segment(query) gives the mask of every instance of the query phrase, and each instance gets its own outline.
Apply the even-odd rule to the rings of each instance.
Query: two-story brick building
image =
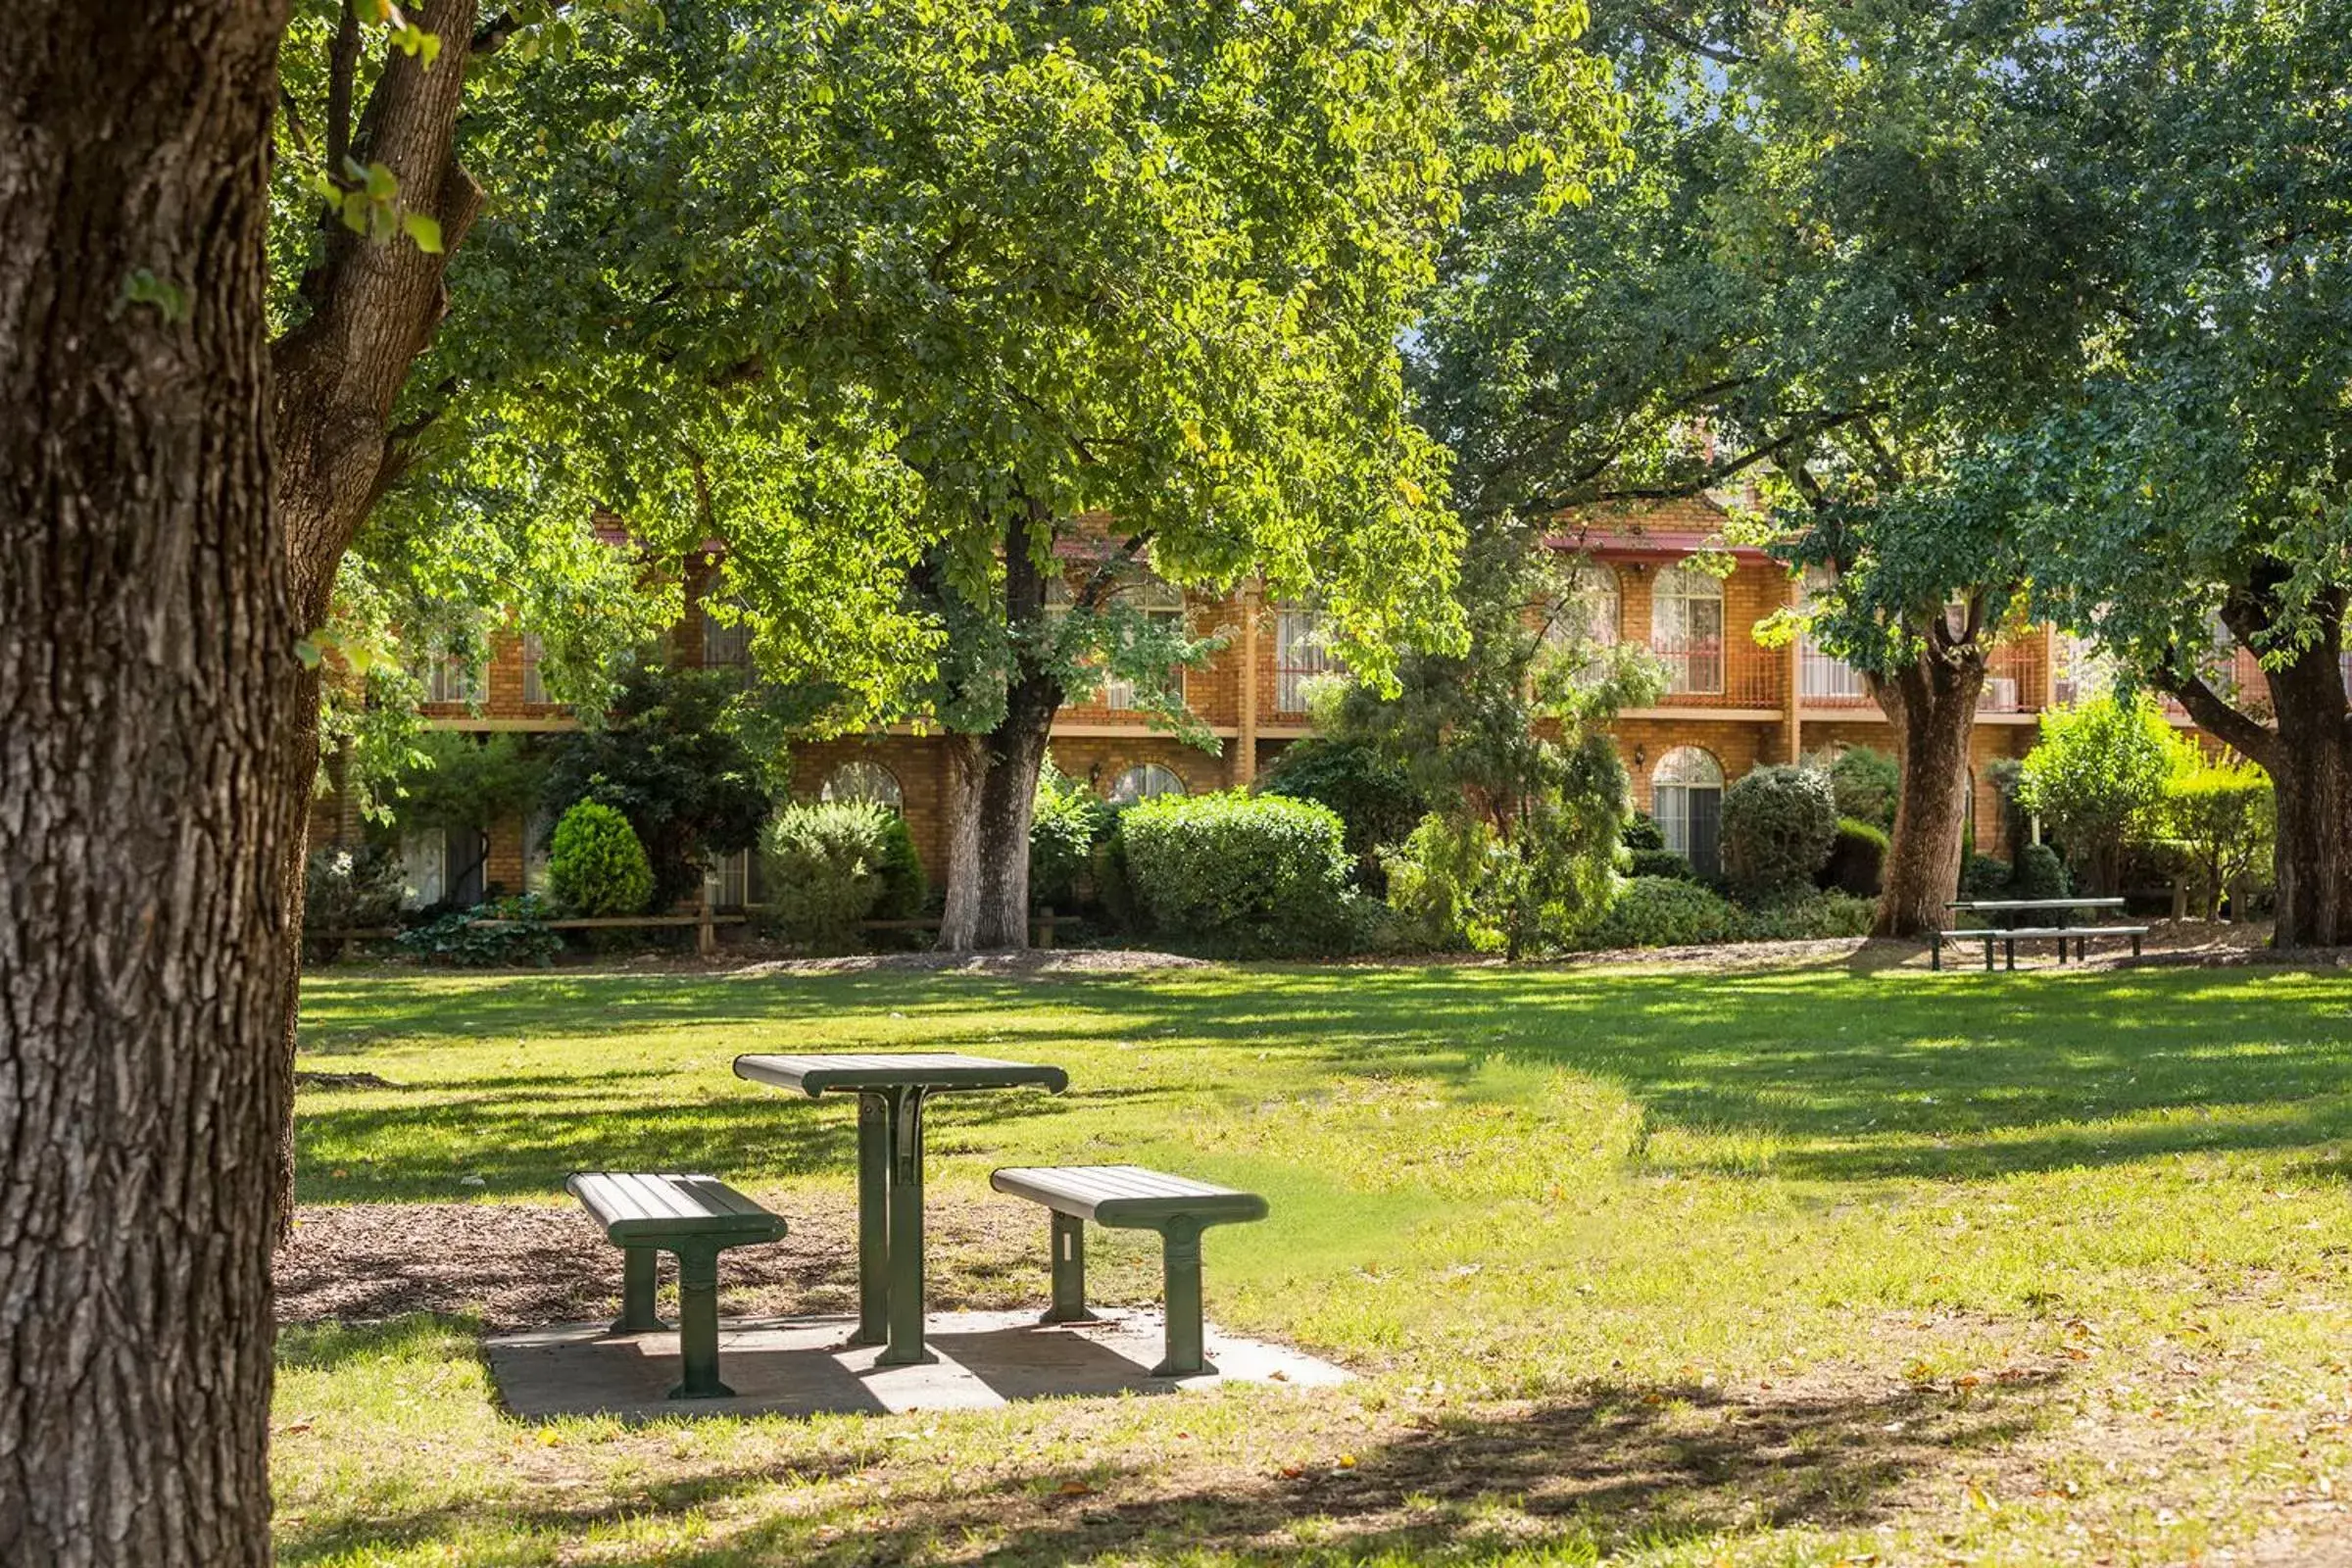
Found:
[[[1731,549],[1728,576],[1699,568],[1695,555],[1722,561],[1721,511],[1701,500],[1598,517],[1580,533],[1553,537],[1548,547],[1583,557],[1578,615],[1599,639],[1643,644],[1667,666],[1670,687],[1654,706],[1623,712],[1613,730],[1639,806],[1658,817],[1673,847],[1712,863],[1721,790],[1750,768],[1859,745],[1891,750],[1888,726],[1854,670],[1802,640],[1768,649],[1755,641],[1757,623],[1801,599],[1806,585],[1758,550]],[[1181,676],[1184,701],[1218,748],[1212,753],[1156,729],[1118,682],[1086,694],[1062,710],[1054,726],[1053,759],[1062,770],[1111,798],[1245,787],[1291,742],[1309,733],[1308,682],[1333,667],[1309,612],[1266,601],[1250,586],[1219,598],[1147,582],[1131,591],[1145,613],[1181,618],[1194,635],[1224,634],[1221,650]],[[2040,710],[2073,698],[2089,663],[2070,640],[2040,628],[1996,647],[1972,742],[1970,798],[1979,849],[2005,857],[2014,849],[1987,765],[2030,749]],[[795,748],[791,775],[804,795],[880,799],[903,810],[928,866],[945,860],[946,761],[939,739],[906,727]],[[455,667],[436,671],[427,716],[434,725],[473,731],[560,732],[577,722],[539,686],[536,638],[518,631],[495,637],[488,665],[473,677]],[[421,901],[537,886],[539,822],[488,822],[477,835],[420,836],[405,847]],[[746,666],[747,633],[704,614],[701,605],[715,576],[707,561],[688,572],[688,613],[670,633],[669,658],[688,666]],[[738,906],[756,893],[749,856],[720,868],[718,903]],[[355,831],[328,804],[318,829],[329,838]]]

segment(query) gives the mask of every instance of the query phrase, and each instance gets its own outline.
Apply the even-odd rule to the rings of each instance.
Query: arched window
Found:
[[[1604,564],[1581,560],[1568,574],[1564,589],[1547,608],[1543,639],[1546,646],[1565,646],[1580,642],[1603,648],[1615,645],[1621,636],[1621,598],[1616,571]]]
[[[1685,564],[1660,569],[1653,587],[1651,647],[1669,668],[1671,694],[1718,694],[1724,691],[1724,608],[1722,584],[1718,578]]]
[[[867,802],[898,809],[904,806],[900,782],[892,771],[878,762],[861,759],[843,763],[827,777],[820,791],[820,799],[827,802]]]
[[[1678,747],[1663,755],[1652,773],[1652,814],[1659,823],[1668,849],[1684,856],[1701,875],[1714,876],[1720,869],[1719,842],[1723,774],[1719,763],[1708,752],[1694,747]]]
[[[1127,768],[1116,777],[1107,797],[1115,805],[1131,805],[1148,798],[1170,795],[1185,795],[1187,791],[1184,781],[1174,770],[1157,763],[1142,763]]]

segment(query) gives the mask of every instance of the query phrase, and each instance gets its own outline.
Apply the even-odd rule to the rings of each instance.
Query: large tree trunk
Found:
[[[277,490],[294,609],[305,630],[320,627],[328,617],[340,562],[371,510],[404,471],[415,431],[396,428],[393,412],[413,368],[447,311],[445,267],[479,212],[483,192],[455,159],[455,133],[477,11],[476,0],[429,0],[407,8],[410,19],[444,41],[433,65],[386,45],[383,72],[356,124],[328,126],[329,143],[347,143],[353,160],[391,169],[405,208],[437,219],[442,252],[425,252],[405,235],[381,242],[352,232],[331,212],[323,217],[324,257],[301,281],[308,315],[272,346]],[[282,729],[283,765],[309,789],[318,769],[319,680],[314,671],[305,675],[295,718]],[[303,918],[305,843],[299,836],[286,847],[286,920],[298,932]],[[291,1086],[299,1004],[297,971],[287,977],[277,1070]],[[294,1148],[290,1115],[279,1129],[282,1213],[291,1221]],[[360,35],[349,6],[336,59],[356,61]]]
[[[17,6],[0,40],[0,1562],[15,1564],[267,1564],[276,1141],[289,1099],[274,1062],[294,947],[280,883],[303,798],[276,740],[294,715],[298,636],[271,502],[264,274],[267,167],[284,0],[230,0],[140,18],[74,0]]]
[[[1928,934],[1945,923],[1944,903],[1953,896],[1960,873],[1967,806],[1967,760],[1985,666],[1982,647],[1972,638],[1947,640],[1937,626],[1925,653],[1891,676],[1871,681],[1873,693],[1889,721],[1901,773],[1897,810],[1873,935],[1910,938]]]
[[[950,749],[949,879],[939,946],[957,952],[1020,949],[1029,945],[1029,849],[1035,795],[1049,740],[1054,706],[1039,707],[1034,701],[1020,706],[988,736],[954,736]]]
[[[2276,911],[2274,946],[2287,948],[2352,945],[2352,700],[2348,700],[2340,659],[2345,597],[2335,594],[2314,612],[2325,632],[2283,668],[2265,670],[2275,723],[2265,724],[2234,707],[2193,675],[2165,682],[2202,728],[2266,770],[2274,781],[2277,815],[2275,847]],[[2278,568],[2249,587],[2234,588],[2224,604],[2222,617],[2241,646],[2259,650],[2269,637],[2285,572]]]

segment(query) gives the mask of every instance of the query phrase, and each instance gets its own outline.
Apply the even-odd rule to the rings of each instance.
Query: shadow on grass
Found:
[[[694,975],[535,976],[474,980],[454,993],[422,980],[319,981],[306,995],[306,1037],[364,1055],[356,1036],[488,1038],[510,1028],[593,1035],[665,1025],[725,1025],[724,1051],[818,1046],[855,1015],[869,1051],[878,1025],[894,1049],[970,1049],[1062,1063],[1079,1086],[1068,1100],[968,1098],[945,1102],[937,1126],[970,1133],[957,1147],[978,1151],[999,1119],[1068,1116],[1109,1097],[1086,1093],[1089,1070],[1116,1041],[1149,1043],[1163,1077],[1122,1095],[1251,1094],[1303,1067],[1324,1081],[1406,1074],[1460,1090],[1493,1062],[1564,1070],[1617,1084],[1643,1106],[1651,1125],[1759,1134],[1776,1141],[1775,1172],[1834,1179],[1987,1175],[2133,1160],[2180,1151],[2287,1148],[2352,1135],[2352,1014],[2340,992],[2291,970],[1969,975],[1873,969],[1883,943],[1809,967],[1744,971],[1254,966],[1144,975],[1019,977],[884,972],[741,979]],[[848,1117],[715,1095],[675,1100],[676,1079],[608,1077],[457,1080],[436,1106],[407,1095],[400,1112],[348,1106],[340,1095],[305,1096],[305,1140],[352,1151],[419,1117],[462,1133],[492,1192],[543,1191],[573,1164],[654,1156],[792,1173],[848,1169]],[[354,1190],[304,1195],[383,1198],[446,1193],[454,1172],[421,1170],[401,1151]],[[603,1112],[563,1110],[567,1091],[644,1100]]]
[[[607,1542],[604,1562],[708,1568],[777,1562],[826,1566],[915,1563],[948,1557],[1014,1568],[1091,1561],[1192,1563],[1231,1557],[1262,1564],[1386,1562],[1496,1564],[1553,1551],[1574,1557],[1748,1536],[1796,1523],[1826,1531],[1868,1526],[1886,1516],[1899,1494],[1949,1470],[1958,1456],[2009,1444],[2032,1430],[2041,1389],[2017,1385],[1960,1404],[1944,1394],[1916,1390],[1749,1402],[1701,1389],[1614,1387],[1527,1408],[1444,1417],[1366,1445],[1347,1467],[1327,1458],[1294,1472],[1270,1474],[1199,1464],[1174,1441],[1142,1464],[1124,1455],[1075,1470],[995,1466],[985,1482],[906,1463],[887,1467],[888,1509],[872,1511],[869,1491],[765,1508],[759,1491],[846,1475],[830,1448],[811,1471],[794,1463],[715,1471],[648,1485],[626,1501],[582,1506],[513,1493],[466,1513],[443,1509],[385,1519],[311,1519],[281,1534],[280,1561],[297,1564],[356,1549],[425,1545],[492,1524],[546,1541],[627,1515],[645,1521],[733,1499],[724,1545],[699,1547],[669,1539],[639,1553]],[[1160,1406],[1171,1434],[1180,1421],[1181,1397]]]

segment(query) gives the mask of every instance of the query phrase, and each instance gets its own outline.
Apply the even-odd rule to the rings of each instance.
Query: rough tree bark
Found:
[[[2274,721],[2267,724],[2238,710],[2204,682],[2193,677],[2166,682],[2200,726],[2269,773],[2274,783],[2277,814],[2274,863],[2277,895],[2274,946],[2288,948],[2352,945],[2352,701],[2348,701],[2340,660],[2345,599],[2339,594],[2316,612],[2327,632],[2280,669],[2265,670]],[[2223,609],[2223,619],[2241,646],[2261,648],[2273,619],[2269,583],[2231,592]]]
[[[468,56],[505,38],[496,27],[475,38],[476,0],[431,0],[406,8],[411,20],[446,42],[432,66],[387,46],[384,70],[355,121],[350,118],[349,81],[357,66],[361,35],[350,0],[330,66],[337,84],[324,132],[329,151],[344,149],[360,164],[382,163],[397,178],[403,206],[438,220],[443,250],[428,254],[405,237],[380,242],[353,232],[332,213],[323,216],[324,255],[299,285],[308,314],[271,347],[278,499],[294,611],[307,630],[324,624],[342,558],[376,503],[401,477],[416,431],[394,426],[394,406],[448,307],[445,267],[479,212],[484,194],[455,158],[455,134]],[[318,764],[319,676],[306,671],[294,715],[282,733],[286,766],[308,786]],[[289,929],[301,929],[306,841],[299,835],[285,847]],[[284,996],[280,1070],[291,1085],[298,1002],[293,975]],[[283,1210],[290,1218],[293,1143],[290,1117],[279,1129]]]
[[[1870,679],[1871,691],[1889,721],[1901,776],[1896,815],[1873,935],[1909,938],[1924,935],[1945,923],[1943,904],[1953,896],[1960,872],[1966,815],[1967,758],[1986,667],[1972,610],[1970,626],[1955,636],[1939,615],[1929,623],[1925,650],[1911,662],[1886,677]]]
[[[1007,528],[1004,548],[1007,622],[1014,630],[1014,667],[1001,719],[990,733],[952,736],[948,784],[948,887],[939,942],[942,951],[959,952],[1021,949],[1029,945],[1029,843],[1036,791],[1054,717],[1066,695],[1054,673],[1040,667],[1031,633],[1045,622],[1047,581],[1029,550],[1029,529],[1047,524],[1044,518],[1032,515]],[[1089,603],[1109,580],[1105,571],[1086,598]]]
[[[0,1562],[16,1565],[266,1564],[276,1146],[289,1089],[276,1065],[293,950],[281,880],[303,795],[277,739],[295,716],[298,631],[271,504],[264,255],[268,159],[284,0],[225,0],[139,16],[74,0],[16,6],[0,38]]]

